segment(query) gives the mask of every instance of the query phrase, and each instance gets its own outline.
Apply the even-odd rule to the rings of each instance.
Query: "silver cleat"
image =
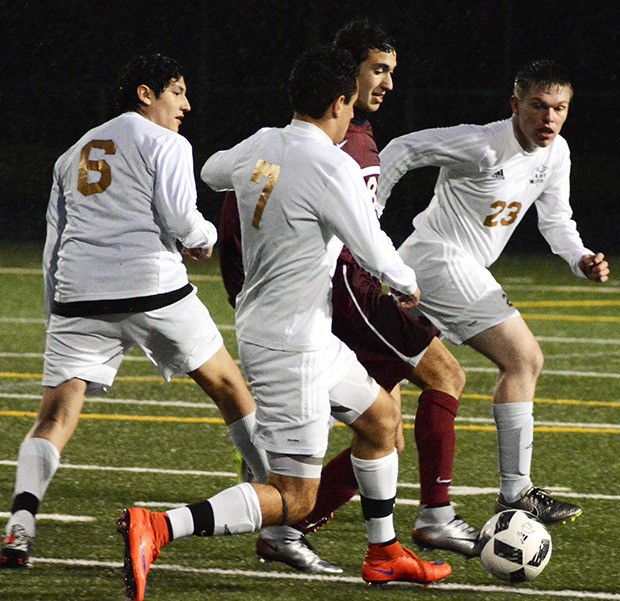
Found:
[[[479,532],[462,519],[457,515],[450,522],[422,527],[413,529],[412,538],[415,544],[422,550],[435,549],[442,549],[454,552],[463,555],[469,559],[479,555],[479,551],[477,547]]]
[[[279,562],[301,571],[318,574],[339,574],[343,572],[341,568],[322,559],[316,552],[303,535],[300,539],[271,540],[267,539],[259,538],[257,542],[256,552],[261,562],[271,563],[272,562]]]
[[[18,524],[14,524],[7,535],[3,542],[0,557],[0,568],[24,569],[30,567],[30,559],[34,546],[34,538],[28,535],[23,527]]]

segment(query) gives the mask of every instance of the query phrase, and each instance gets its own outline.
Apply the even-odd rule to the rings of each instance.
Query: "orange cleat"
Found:
[[[160,549],[169,542],[169,535],[165,514],[134,507],[129,509],[125,509],[117,522],[118,532],[124,537],[125,543],[123,574],[126,596],[133,601],[143,601],[146,589],[146,580],[151,565],[160,555]]]
[[[362,579],[371,585],[384,585],[391,581],[401,581],[425,584],[441,581],[451,574],[452,570],[449,564],[441,562],[430,562],[424,561],[397,541],[387,546],[382,546],[378,544],[369,544],[362,570]]]

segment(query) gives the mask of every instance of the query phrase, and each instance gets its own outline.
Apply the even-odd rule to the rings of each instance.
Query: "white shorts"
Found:
[[[330,424],[330,415],[350,426],[379,396],[380,387],[368,374],[355,355],[344,343],[330,334],[329,347],[320,350],[305,352],[292,352],[270,349],[239,340],[238,344],[242,368],[251,385],[257,403],[256,426],[253,440],[258,447],[275,454],[322,457],[326,454]]]
[[[51,315],[47,333],[44,366],[43,385],[53,387],[75,377],[89,383],[88,394],[96,394],[112,384],[124,356],[134,344],[140,346],[165,380],[169,381],[173,374],[191,372],[209,360],[223,345],[223,339],[204,304],[198,299],[195,290],[191,294],[168,306],[148,312],[101,315],[89,317],[66,317]]]
[[[439,243],[413,242],[410,236],[398,250],[405,263],[415,270],[421,294],[419,309],[426,316],[441,330],[441,334],[451,342],[458,345],[462,344],[477,334],[519,315],[518,310],[512,305],[503,289],[488,270],[467,253],[456,247]]]

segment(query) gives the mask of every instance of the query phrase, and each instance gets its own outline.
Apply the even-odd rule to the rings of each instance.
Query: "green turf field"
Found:
[[[166,548],[150,574],[147,600],[333,600],[468,599],[502,601],[532,597],[539,599],[620,599],[620,539],[618,523],[620,500],[620,287],[617,280],[600,287],[574,278],[560,258],[523,257],[502,259],[493,270],[539,340],[547,360],[537,393],[535,409],[536,424],[533,481],[583,505],[584,513],[575,523],[553,527],[553,556],[539,579],[516,587],[489,577],[478,560],[467,561],[447,552],[424,553],[425,558],[449,561],[454,572],[446,582],[429,588],[392,584],[383,589],[368,588],[360,579],[360,569],[366,547],[360,503],[354,500],[337,513],[336,519],[309,539],[325,558],[345,568],[342,577],[314,577],[258,563],[254,554],[255,536],[181,540]],[[124,506],[142,503],[158,508],[200,500],[237,481],[234,457],[221,419],[212,403],[187,379],[181,377],[166,385],[138,351],[126,360],[108,396],[87,401],[78,431],[62,455],[61,466],[41,507],[34,567],[26,573],[0,570],[0,599],[10,601],[57,600],[122,600],[120,569],[123,547],[114,522]],[[39,401],[44,335],[39,247],[0,245],[0,513],[2,526],[10,508],[18,446],[31,425]],[[452,493],[460,514],[478,528],[492,515],[498,476],[490,402],[495,376],[489,362],[468,349],[450,347],[465,367],[468,379],[457,424],[458,445]],[[417,393],[413,387],[405,388],[404,409],[408,447],[401,462],[396,524],[402,542],[408,543],[418,495],[413,423]],[[230,351],[236,354],[232,310],[227,306],[216,260],[207,265],[192,268],[192,279],[222,330]],[[347,429],[335,427],[331,436],[330,455],[349,445]]]

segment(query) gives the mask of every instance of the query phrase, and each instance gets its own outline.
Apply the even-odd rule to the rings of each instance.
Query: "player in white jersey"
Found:
[[[1,556],[0,567],[21,568],[28,566],[35,535],[36,515],[41,501],[58,466],[61,453],[76,428],[86,394],[111,385],[124,355],[133,344],[139,345],[167,381],[175,373],[187,373],[215,400],[229,427],[229,434],[244,456],[266,475],[266,457],[252,446],[250,435],[254,428],[255,404],[206,307],[198,300],[195,288],[190,284],[176,243],[179,239],[187,256],[196,260],[208,259],[217,238],[216,228],[197,211],[191,145],[177,133],[185,114],[190,110],[182,67],[174,60],[157,54],[137,58],[122,70],[117,90],[121,115],[88,132],[56,162],[48,210],[44,265],[48,321],[43,382],[43,399],[36,421],[20,447],[13,504]]]
[[[414,219],[415,230],[398,250],[407,264],[415,268],[422,292],[420,308],[454,344],[467,344],[497,364],[500,372],[493,400],[499,453],[500,491],[495,510],[517,508],[531,511],[546,523],[570,521],[583,512],[579,506],[554,500],[544,491],[533,486],[530,476],[533,438],[533,401],[536,383],[543,364],[543,355],[531,331],[487,268],[496,260],[528,208],[534,203],[538,213],[538,227],[553,251],[567,261],[575,275],[598,282],[608,280],[609,268],[602,253],[593,253],[584,246],[575,226],[569,201],[569,146],[559,134],[567,116],[574,89],[560,66],[552,61],[533,61],[517,74],[511,100],[512,118],[482,126],[466,125],[415,132],[392,140],[380,154],[383,175],[378,200],[383,207],[393,187],[407,171],[429,165],[441,167],[433,198],[427,209]]]
[[[263,129],[231,149],[217,153],[206,162],[200,175],[214,190],[235,190],[241,222],[245,280],[236,304],[237,332],[241,362],[257,400],[256,446],[267,451],[270,471],[267,483],[242,483],[200,503],[158,514],[136,507],[126,509],[119,523],[126,540],[125,577],[131,599],[142,600],[148,569],[168,541],[190,535],[242,534],[255,531],[264,526],[293,523],[307,515],[314,505],[327,443],[331,413],[354,430],[352,461],[359,483],[369,543],[361,575],[370,583],[400,580],[428,583],[443,579],[452,571],[447,564],[423,561],[397,541],[393,521],[398,468],[396,446],[400,417],[399,404],[368,375],[351,350],[331,333],[330,276],[343,241],[362,264],[403,295],[402,302],[413,308],[418,295],[415,273],[405,265],[380,227],[368,198],[360,168],[352,158],[333,145],[344,138],[357,94],[357,65],[346,51],[320,47],[304,54],[296,64],[288,84],[295,117],[288,127]]]

